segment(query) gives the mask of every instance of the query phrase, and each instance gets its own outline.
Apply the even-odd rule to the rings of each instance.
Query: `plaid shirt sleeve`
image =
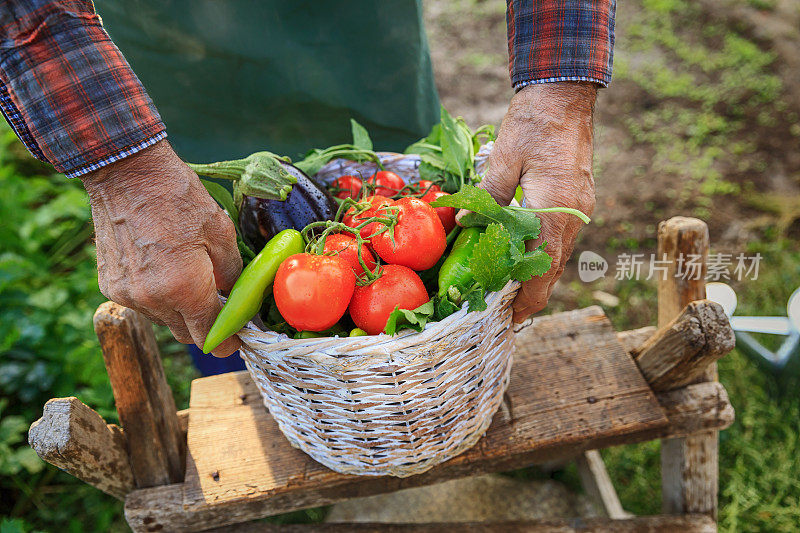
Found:
[[[507,11],[509,66],[512,84],[517,90],[529,84],[563,81],[592,81],[606,87],[611,79],[614,37],[615,0],[507,0]]]
[[[166,137],[165,127],[153,103],[123,56],[105,32],[90,0],[5,0],[0,5],[0,109],[17,134],[34,156],[51,164],[69,177],[79,176],[130,155]]]

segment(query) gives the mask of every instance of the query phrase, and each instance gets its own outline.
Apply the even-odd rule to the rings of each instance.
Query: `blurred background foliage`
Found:
[[[596,174],[599,198],[593,224],[584,230],[575,251],[592,250],[611,258],[618,253],[649,253],[654,250],[656,222],[677,214],[697,216],[709,222],[713,251],[763,254],[758,281],[733,282],[740,299],[739,314],[785,314],[786,299],[800,283],[800,82],[795,78],[800,64],[800,2],[794,0],[640,0],[618,3],[615,82],[599,96],[596,123]],[[112,423],[116,417],[112,395],[92,326],[91,315],[104,298],[98,291],[88,202],[78,180],[67,180],[31,158],[5,125],[0,128],[0,533],[39,531],[126,531],[121,503],[40,461],[27,446],[27,429],[49,397],[76,395]],[[800,521],[800,404],[796,367],[775,375],[736,351],[721,360],[718,371],[738,414],[734,426],[720,434],[720,529],[724,531],[795,531]],[[446,107],[475,126],[485,122],[499,124],[511,93],[507,79],[503,0],[426,0],[425,14],[439,89]],[[605,279],[587,285],[578,281],[573,264],[555,293],[548,312],[601,303],[618,330],[655,323],[653,282]],[[607,449],[602,453],[626,510],[639,514],[660,512],[659,442]],[[186,407],[190,380],[197,375],[183,349],[163,329],[156,329],[168,376],[179,408]],[[550,475],[531,468],[513,473],[518,477],[552,477],[580,491],[574,465]],[[326,515],[323,508],[284,515],[274,521],[319,521]],[[619,303],[597,296],[597,291],[618,297]]]
[[[109,421],[117,421],[112,393],[92,324],[92,314],[104,299],[98,288],[89,204],[79,180],[68,180],[32,158],[4,123],[0,127],[0,323],[0,516],[6,516],[0,527],[2,533],[29,529],[83,531],[105,531],[125,528],[121,504],[40,460],[26,442],[29,424],[40,416],[43,404],[51,397],[76,396],[94,408]],[[182,346],[170,340],[168,333],[159,328],[158,333],[168,377],[179,405],[185,408],[188,398],[188,386],[195,372]]]

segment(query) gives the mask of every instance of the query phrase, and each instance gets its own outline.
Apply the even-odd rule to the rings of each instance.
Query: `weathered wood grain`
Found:
[[[673,514],[688,513],[705,513],[716,519],[718,492],[718,447],[717,432],[711,432],[679,439],[669,439],[662,441],[661,454],[662,478],[662,512]],[[665,277],[658,282],[658,326],[664,327],[680,314],[682,309],[691,302],[705,298],[705,280],[709,243],[708,226],[701,220],[682,217],[675,217],[658,224],[658,257],[670,261]],[[696,276],[681,276],[679,268],[688,273],[687,262],[693,257],[700,263],[700,269]],[[716,363],[711,363],[697,380],[708,381],[716,380]]]
[[[173,397],[166,380],[150,322],[134,311],[112,302],[106,302],[99,307],[94,317],[94,328],[99,340],[114,395],[119,418],[128,436],[127,445],[135,481],[138,487],[148,487],[182,481],[185,463],[185,441],[182,436]]]
[[[176,413],[178,418],[179,426],[183,440],[185,443],[188,431],[189,409],[183,409]]]
[[[675,389],[697,381],[709,365],[733,349],[735,345],[735,336],[728,319],[720,305],[709,300],[692,301],[669,323],[662,328],[641,346],[633,351],[633,355],[644,377],[654,390],[659,391]]]
[[[724,387],[719,382],[704,382],[671,391],[658,393],[657,398],[669,418],[669,425],[664,431],[664,436],[674,437],[696,435],[708,430],[719,431],[728,427],[735,421],[734,411]]]
[[[467,533],[501,532],[512,533],[653,533],[657,532],[692,533],[713,533],[717,531],[716,524],[709,517],[702,515],[659,515],[612,520],[603,518],[547,520],[524,522],[472,523],[387,524],[383,523],[342,523],[282,525],[252,523],[206,531],[210,533],[306,533],[312,532],[327,533],[435,533],[451,531]]]
[[[599,451],[595,450],[587,450],[574,457],[583,489],[594,503],[610,518],[620,519],[632,516],[623,509]],[[656,329],[653,325],[640,328],[616,333],[617,339],[626,351],[631,355],[656,333]],[[547,465],[551,469],[562,468],[570,461],[558,461]]]
[[[627,353],[631,354],[649,339],[657,330],[654,326],[647,326],[641,328],[630,330],[621,331],[616,333],[617,338]],[[565,468],[571,461],[577,461],[580,456],[580,453],[577,457],[567,458],[539,465],[540,469],[547,472],[551,472]],[[588,477],[582,477],[582,483],[586,491],[589,492],[593,490],[592,485],[603,484],[603,480],[597,480],[593,481]],[[591,470],[584,470],[582,474],[593,475]]]
[[[617,338],[622,345],[626,352],[631,353],[645,343],[657,330],[657,328],[653,326],[646,326],[641,328],[617,332]]]
[[[705,299],[705,278],[707,271],[707,260],[709,245],[708,226],[699,219],[684,217],[674,217],[660,223],[658,229],[658,259],[668,260],[666,273],[658,276],[658,328],[664,327],[680,314],[684,307],[693,301]],[[699,265],[696,272],[690,263]]]
[[[100,415],[74,397],[51,399],[45,404],[42,417],[31,425],[28,435],[29,444],[42,459],[64,470],[72,475],[121,500],[134,488],[134,480],[125,445],[125,437],[119,427],[114,425],[107,425]]]
[[[632,516],[624,510],[598,450],[588,450],[576,456],[576,464],[582,487],[594,504],[602,510],[607,517],[614,519],[623,519]]]

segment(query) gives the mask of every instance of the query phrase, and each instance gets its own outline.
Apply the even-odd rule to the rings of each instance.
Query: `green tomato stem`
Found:
[[[530,208],[518,206],[507,206],[509,209],[525,211],[529,211],[537,213],[562,213],[571,214],[581,219],[584,223],[588,224],[592,221],[588,216],[578,209],[563,207],[541,208]]]

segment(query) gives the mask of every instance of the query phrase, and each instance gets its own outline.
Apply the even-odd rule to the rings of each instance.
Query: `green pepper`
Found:
[[[350,337],[368,336],[368,333],[362,329],[358,328],[355,328],[350,331],[349,336]]]
[[[286,229],[274,236],[245,268],[234,285],[226,302],[206,337],[203,347],[203,352],[208,354],[226,339],[238,331],[259,311],[266,292],[270,289],[280,264],[290,256],[304,251],[304,241],[299,231],[292,229]]]
[[[449,255],[445,260],[440,269],[438,278],[439,292],[440,297],[446,295],[449,288],[453,286],[464,288],[469,287],[472,283],[473,279],[473,275],[469,267],[469,261],[483,228],[477,227],[469,227],[463,229],[457,238]]]

